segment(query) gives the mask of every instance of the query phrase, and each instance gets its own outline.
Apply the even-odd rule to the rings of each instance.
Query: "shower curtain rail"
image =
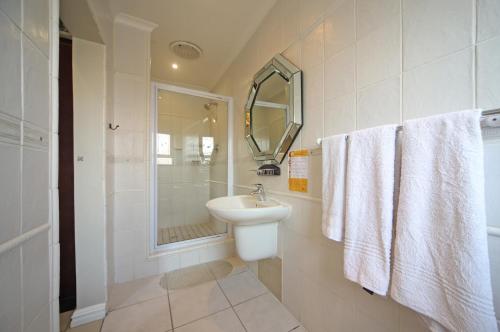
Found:
[[[487,110],[482,111],[481,122],[481,126],[484,127],[500,127],[500,108],[495,109]],[[321,147],[322,139],[317,139],[317,143],[320,147],[317,148],[312,150],[311,153],[314,154],[314,152],[321,149]],[[397,127],[397,131],[399,132],[403,130],[403,126],[401,125]],[[348,140],[348,135],[346,135],[346,140]]]

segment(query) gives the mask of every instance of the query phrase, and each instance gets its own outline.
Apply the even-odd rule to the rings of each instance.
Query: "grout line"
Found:
[[[240,323],[243,327],[245,331],[248,331],[246,327],[243,323],[239,316],[235,310],[233,305],[225,293],[219,282],[220,281],[216,279],[216,282],[223,295],[224,295],[226,299],[230,305],[230,307],[233,312],[236,316],[240,322]]]
[[[164,278],[164,281],[166,285],[167,301],[168,301],[169,309],[170,320],[172,331],[174,331],[174,324],[172,312],[172,307],[169,294],[168,280],[167,273],[165,273],[163,278],[162,279]]]

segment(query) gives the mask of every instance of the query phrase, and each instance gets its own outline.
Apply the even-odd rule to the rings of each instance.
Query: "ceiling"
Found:
[[[132,0],[107,0],[113,17],[119,13],[124,13],[156,23],[160,26],[153,31],[151,45],[152,69],[152,79],[211,90],[255,31],[263,19],[277,0],[146,0],[142,1]],[[203,51],[201,57],[195,60],[185,60],[175,55],[169,48],[169,43],[178,40],[183,40],[191,42],[199,46]],[[172,69],[172,63],[178,63],[178,70]]]

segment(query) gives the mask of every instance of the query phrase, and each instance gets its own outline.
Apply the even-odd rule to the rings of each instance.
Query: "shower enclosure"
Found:
[[[232,185],[230,176],[232,169],[230,125],[232,112],[232,98],[159,83],[152,83],[152,143],[151,156],[152,236],[154,240],[153,249],[176,248],[208,241],[226,236],[228,230],[226,224],[211,217],[205,205],[210,199],[231,194]]]

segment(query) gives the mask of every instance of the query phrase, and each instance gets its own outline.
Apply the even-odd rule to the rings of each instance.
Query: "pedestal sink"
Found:
[[[233,225],[237,252],[241,258],[246,261],[253,261],[272,257],[277,254],[277,239],[278,223],[289,216],[291,210],[290,206],[277,201],[271,198],[264,201],[260,201],[249,195],[242,195],[238,196],[228,196],[218,198],[208,201],[206,205],[211,215],[217,219]]]

